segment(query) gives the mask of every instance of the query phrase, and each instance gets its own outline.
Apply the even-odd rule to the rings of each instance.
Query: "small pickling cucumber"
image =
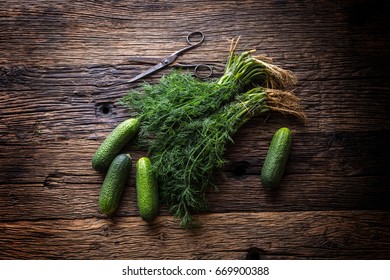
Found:
[[[153,220],[156,216],[158,212],[158,204],[159,200],[158,193],[158,188],[155,177],[152,167],[151,161],[146,157],[142,157],[137,161],[136,168],[136,183],[137,197],[137,201],[139,212],[140,217],[145,221],[149,221]]]
[[[274,135],[270,145],[262,168],[261,175],[261,179],[263,186],[267,189],[272,189],[278,186],[284,172],[285,168],[291,148],[292,142],[292,135],[290,129],[283,127],[278,130]]]
[[[129,177],[131,169],[132,163],[132,157],[128,154],[120,154],[115,157],[110,166],[104,180],[99,196],[99,209],[101,213],[109,215],[113,213],[117,208],[120,202],[122,195],[123,190],[126,183]]]
[[[140,120],[135,118],[130,118],[120,123],[107,137],[99,147],[95,153],[92,160],[92,166],[95,170],[100,171],[107,171],[111,163],[115,157],[119,154],[122,149],[133,137],[137,132],[140,124]]]

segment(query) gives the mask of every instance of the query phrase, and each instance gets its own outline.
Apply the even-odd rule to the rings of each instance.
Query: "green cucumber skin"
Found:
[[[263,186],[267,189],[273,189],[279,185],[281,179],[285,169],[291,148],[292,144],[292,134],[289,128],[283,127],[278,130],[274,135],[272,140],[264,162],[261,173],[261,179]]]
[[[158,188],[150,160],[146,157],[142,157],[137,161],[136,168],[137,169],[136,176],[137,203],[140,217],[146,221],[151,221],[157,216],[159,199],[158,192]]]
[[[120,152],[123,148],[134,136],[137,132],[140,124],[140,120],[135,118],[131,118],[124,121],[119,124],[107,137],[99,147],[95,153],[92,159],[92,167],[97,171],[107,171],[110,165],[113,160]]]
[[[120,154],[115,157],[110,166],[104,180],[99,196],[99,209],[102,214],[112,214],[116,210],[119,205],[124,187],[129,177],[132,165],[132,157],[128,154]]]

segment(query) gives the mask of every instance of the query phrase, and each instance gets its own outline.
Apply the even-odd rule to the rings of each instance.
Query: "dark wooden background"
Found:
[[[390,259],[390,147],[389,143],[390,117],[390,38],[389,5],[382,1],[297,1],[175,1],[18,1],[4,0],[0,7],[0,259],[324,259]],[[230,162],[216,175],[220,192],[208,194],[210,211],[198,215],[203,227],[193,230],[183,230],[162,206],[158,218],[150,224],[143,222],[137,215],[133,174],[119,209],[114,218],[106,218],[98,213],[97,198],[104,177],[91,168],[91,157],[102,140],[118,123],[132,116],[132,112],[120,106],[118,99],[140,84],[123,83],[147,67],[127,62],[129,56],[162,57],[186,45],[184,37],[196,29],[206,33],[206,43],[180,58],[180,62],[225,63],[229,46],[228,39],[241,35],[239,51],[255,48],[260,53],[273,58],[275,64],[295,72],[299,80],[294,92],[301,98],[309,122],[304,125],[286,116],[274,113],[253,119],[236,134],[234,145],[229,145],[226,155]],[[272,135],[281,125],[293,129],[294,145],[282,184],[276,192],[268,193],[262,188],[259,173]],[[130,145],[126,147],[135,160],[146,154]],[[147,81],[156,82],[168,69],[151,76]]]

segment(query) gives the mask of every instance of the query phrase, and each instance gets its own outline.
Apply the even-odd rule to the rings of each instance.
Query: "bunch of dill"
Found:
[[[132,91],[122,99],[123,103],[129,106],[138,113],[141,123],[139,135],[139,144],[148,150],[158,182],[162,202],[168,206],[171,213],[180,220],[181,227],[190,227],[196,224],[191,213],[207,209],[206,192],[209,186],[217,187],[212,183],[213,172],[224,165],[225,161],[223,157],[227,142],[232,142],[232,135],[248,120],[255,115],[272,110],[280,111],[292,114],[304,118],[297,99],[293,94],[282,90],[287,86],[295,82],[295,78],[291,73],[278,67],[263,59],[252,56],[253,51],[248,51],[235,55],[238,40],[232,42],[227,63],[222,77],[214,81],[201,81],[187,73],[176,71],[162,77],[158,84],[144,84],[140,91]]]

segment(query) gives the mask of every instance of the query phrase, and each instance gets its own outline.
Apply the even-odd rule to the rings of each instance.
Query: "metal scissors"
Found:
[[[212,76],[213,70],[211,66],[204,64],[183,64],[177,63],[173,64],[178,56],[189,50],[199,46],[204,42],[205,36],[201,31],[196,31],[189,34],[186,38],[186,40],[189,45],[183,48],[160,60],[158,59],[138,57],[129,58],[128,61],[133,61],[150,64],[158,63],[147,70],[131,79],[127,82],[131,83],[135,81],[153,73],[169,65],[175,67],[190,68],[194,68],[194,75],[200,78],[206,78]],[[199,37],[200,35],[200,39],[195,39]]]

